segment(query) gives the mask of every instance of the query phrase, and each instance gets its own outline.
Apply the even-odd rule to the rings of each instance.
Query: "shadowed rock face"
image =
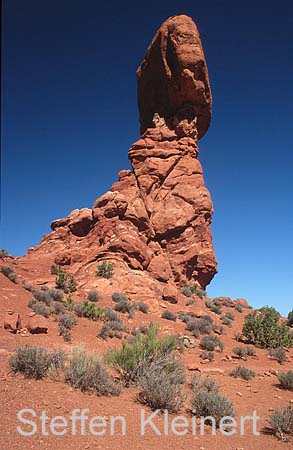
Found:
[[[175,129],[182,120],[190,124],[195,121],[199,139],[204,135],[210,125],[212,100],[206,63],[198,30],[192,19],[184,14],[170,18],[162,24],[148,48],[144,59],[137,71],[138,83],[138,101],[142,134],[148,128],[152,127],[155,113],[164,118],[170,128]]]
[[[128,153],[133,170],[122,170],[118,175],[119,179],[110,190],[96,200],[92,209],[75,210],[66,218],[55,220],[51,225],[53,232],[43,238],[39,246],[29,252],[25,258],[50,258],[57,263],[71,266],[71,271],[82,276],[85,283],[96,261],[107,259],[115,262],[117,277],[128,277],[123,289],[132,296],[139,295],[141,299],[168,297],[176,285],[181,286],[186,283],[196,283],[203,289],[209,284],[217,270],[210,228],[213,206],[209,192],[205,186],[201,164],[198,159],[197,139],[204,134],[209,125],[211,110],[211,97],[205,61],[197,29],[192,20],[186,16],[178,16],[167,20],[160,28],[150,46],[138,73],[139,99],[142,129],[141,138],[132,145]]]

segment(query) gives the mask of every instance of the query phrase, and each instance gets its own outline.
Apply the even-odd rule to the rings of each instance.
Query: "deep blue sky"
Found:
[[[167,0],[142,2],[83,0],[4,0],[3,22],[2,117],[2,171],[1,246],[16,256],[24,254],[27,248],[37,244],[53,219],[66,216],[72,209],[91,206],[96,198],[110,187],[120,169],[129,167],[126,151],[139,135],[135,72],[158,26],[169,16],[180,13],[190,14],[198,24],[208,64],[214,102],[212,124],[207,134],[200,142],[200,159],[204,167],[206,183],[213,197],[215,213],[212,227],[216,252],[219,263],[219,273],[208,288],[209,296],[246,297],[253,306],[274,305],[285,315],[293,306],[292,282],[293,274],[293,201],[293,123],[292,57],[293,53],[293,1],[201,1]]]

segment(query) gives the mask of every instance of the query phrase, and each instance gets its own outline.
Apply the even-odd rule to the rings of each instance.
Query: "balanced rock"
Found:
[[[141,136],[130,148],[128,154],[132,169],[119,171],[117,182],[104,194],[95,201],[92,209],[75,210],[66,218],[55,220],[51,226],[53,231],[43,238],[42,242],[24,258],[45,258],[61,262],[67,254],[66,263],[73,267],[73,272],[81,276],[88,273],[93,264],[105,259],[115,261],[116,273],[122,283],[121,274],[127,281],[127,293],[135,296],[139,286],[142,297],[159,300],[161,296],[175,303],[177,299],[176,290],[185,284],[196,284],[203,289],[208,285],[217,271],[210,227],[213,211],[211,196],[205,185],[202,167],[198,159],[198,141],[206,132],[210,122],[212,100],[206,63],[197,27],[189,16],[180,15],[172,17],[162,24],[151,43],[137,72],[138,82],[138,98],[141,128]]]

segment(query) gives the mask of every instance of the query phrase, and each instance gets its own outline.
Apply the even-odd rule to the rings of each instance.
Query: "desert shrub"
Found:
[[[249,380],[255,376],[255,372],[245,367],[238,365],[240,366],[236,366],[230,373],[231,376],[235,378],[241,378],[248,381]]]
[[[226,398],[218,393],[210,392],[204,389],[201,389],[193,395],[191,400],[192,406],[192,413],[197,417],[213,417],[215,420],[215,425],[218,427],[222,418],[226,416],[234,417],[235,413],[234,412],[233,404]]]
[[[224,344],[223,343],[218,337],[212,335],[208,335],[206,336],[205,336],[201,339],[200,346],[203,350],[212,351],[213,351],[218,348],[221,352],[222,352],[224,348]]]
[[[289,312],[287,320],[289,326],[292,327],[293,325],[293,310]]]
[[[23,283],[23,288],[28,291],[31,292],[33,292],[34,288],[32,284],[24,282]]]
[[[68,368],[65,372],[65,380],[74,388],[81,390],[82,392],[93,391],[98,395],[118,395],[119,391],[117,386],[108,373],[100,358],[94,354],[88,354],[84,349],[78,348],[74,348],[72,356]]]
[[[87,300],[91,302],[95,302],[99,301],[100,297],[99,293],[95,290],[91,290],[88,294],[87,296]]]
[[[136,309],[141,312],[145,314],[147,314],[149,309],[148,305],[146,303],[142,302],[137,302],[136,305]]]
[[[50,359],[50,355],[47,349],[43,347],[25,346],[16,348],[15,353],[10,356],[9,361],[9,366],[11,371],[15,373],[22,373],[27,378],[41,379],[46,376],[51,363]]]
[[[61,269],[61,267],[57,265],[55,263],[51,265],[51,267],[50,271],[51,275],[58,275],[58,274]]]
[[[127,300],[120,300],[119,302],[115,304],[115,308],[114,306],[115,311],[127,314],[131,318],[133,318],[135,313],[135,304]]]
[[[235,305],[235,309],[237,312],[242,313],[243,311],[243,307],[240,303],[236,303]]]
[[[222,334],[220,335],[224,334],[224,326],[222,325],[214,324],[213,327],[213,331],[218,334]]]
[[[58,327],[59,335],[62,336],[65,342],[71,342],[72,337],[71,336],[71,330],[60,324],[59,325]]]
[[[227,311],[225,315],[225,318],[226,316],[229,320],[234,321],[235,319],[235,318],[232,312],[231,311]]]
[[[100,320],[104,320],[105,318],[105,309],[93,303],[86,300],[87,301],[82,302],[81,305],[81,316],[89,319],[95,321]]]
[[[251,356],[255,356],[255,350],[251,347],[247,346],[244,346],[240,347],[236,347],[232,349],[233,353],[241,359],[247,359],[247,357]]]
[[[17,283],[17,276],[14,270],[14,269],[9,266],[3,266],[1,267],[0,268],[0,272],[4,275],[11,281],[15,283]]]
[[[232,327],[232,322],[228,317],[224,316],[220,318],[222,319],[221,320],[222,324],[227,326]]]
[[[107,337],[112,338],[116,337],[116,338],[120,339],[122,338],[122,334],[125,330],[125,326],[121,320],[109,320],[103,325],[98,336],[102,338],[102,339],[106,339]]]
[[[66,294],[76,291],[77,282],[72,274],[68,273],[64,270],[59,270],[57,274],[55,284],[56,282],[56,288],[59,289],[63,290]]]
[[[293,391],[293,370],[289,370],[291,371],[280,373],[278,375],[278,379],[282,388],[287,389],[285,390]]]
[[[286,360],[286,353],[285,349],[281,348],[270,349],[269,354],[273,359],[277,360],[279,364],[283,364]]]
[[[178,315],[178,319],[185,323],[188,323],[188,321],[193,319],[194,318],[187,313],[183,311],[179,311],[177,317]]]
[[[195,299],[190,297],[191,298],[188,298],[185,304],[185,306],[189,306],[195,304]]]
[[[191,386],[193,393],[197,393],[200,390],[204,390],[208,392],[218,393],[220,387],[218,383],[211,377],[210,376],[204,377],[203,378],[201,374],[197,374],[192,377],[191,384]]]
[[[214,352],[212,351],[205,351],[200,354],[200,358],[203,360],[207,360],[211,362],[214,361]]]
[[[122,321],[121,319],[116,312],[115,312],[110,308],[106,308],[108,307],[104,308],[104,320],[109,321],[118,321],[122,323]]]
[[[187,285],[184,285],[181,290],[182,294],[187,297],[192,297],[193,293],[191,287]]]
[[[161,316],[163,318],[167,320],[173,321],[175,322],[177,318],[177,315],[169,310],[167,309],[165,310],[164,310]]]
[[[78,317],[82,317],[83,313],[83,304],[81,303],[76,303],[73,307],[73,311],[75,312]]]
[[[119,303],[121,301],[128,301],[128,298],[126,294],[119,292],[116,292],[112,293],[112,299],[115,303]]]
[[[137,382],[141,389],[138,398],[141,403],[146,404],[153,410],[162,409],[166,409],[170,412],[177,412],[184,403],[185,398],[181,386],[185,379],[185,375],[183,366],[175,358],[170,355],[164,355],[151,361],[150,364],[142,366],[142,370],[138,377]]]
[[[212,300],[208,298],[208,299],[205,300],[205,306],[210,309],[211,305],[212,307],[213,301]]]
[[[66,296],[64,303],[65,308],[69,311],[73,311],[74,309],[75,303],[73,298],[70,293],[69,295]]]
[[[281,437],[285,434],[292,435],[293,433],[293,409],[292,404],[288,406],[274,411],[273,412],[269,418],[269,422],[275,434],[281,436]]]
[[[220,315],[222,311],[221,306],[222,305],[218,305],[214,303],[215,304],[212,304],[211,308],[210,308],[212,312],[217,313],[215,314]]]
[[[196,290],[196,295],[201,298],[204,298],[207,294],[207,292],[205,290],[198,288]]]
[[[177,346],[177,338],[174,336],[166,336],[160,339],[158,337],[158,327],[151,324],[146,334],[140,334],[136,336],[129,342],[122,342],[122,349],[117,349],[109,350],[107,357],[109,362],[118,372],[125,384],[136,383],[139,372],[141,373],[141,367],[147,359],[148,364],[152,361],[164,355],[171,353]]]
[[[237,332],[237,333],[234,334],[234,339],[238,342],[242,342],[244,341],[242,333]]]
[[[262,348],[274,348],[293,345],[293,339],[290,333],[290,329],[286,323],[279,324],[280,315],[273,307],[264,307],[259,310],[254,311],[246,316],[242,332],[249,341]]]
[[[247,356],[251,357],[256,356],[256,352],[254,348],[250,346],[246,346]]]
[[[113,277],[114,273],[114,268],[115,266],[113,262],[109,261],[104,261],[99,265],[98,266],[96,274],[99,278],[100,277],[108,279]]]
[[[65,307],[62,302],[55,301],[51,303],[50,308],[51,313],[56,315],[58,316],[60,314],[65,312]]]
[[[34,289],[32,293],[34,297],[37,301],[44,302],[45,302],[45,292],[43,291]]]
[[[187,330],[191,332],[193,336],[197,337],[197,338],[201,335],[207,334],[211,333],[213,329],[213,324],[212,326],[213,320],[208,316],[203,316],[203,317],[196,319],[192,319],[187,322]]]
[[[219,315],[220,315],[222,311],[222,307],[221,303],[217,300],[216,299],[212,300],[213,299],[207,299],[205,302],[206,307],[210,309],[213,312]]]
[[[50,316],[50,310],[47,306],[40,302],[32,300],[33,301],[30,301],[28,305],[35,313],[44,317],[47,318]]]
[[[77,320],[76,319],[72,314],[65,313],[58,315],[58,323],[66,328],[70,329],[74,328],[72,327],[77,324]]]
[[[143,325],[139,327],[132,328],[131,333],[134,336],[136,336],[142,333],[143,334],[147,334],[149,329],[150,328],[144,325]]]
[[[62,302],[64,299],[64,294],[62,290],[60,289],[50,289],[46,291],[45,296],[50,296],[54,302],[55,301]]]
[[[59,370],[57,369],[64,370],[65,368],[66,361],[67,359],[67,355],[65,351],[61,349],[56,349],[52,351],[49,356],[50,366],[49,368],[55,370]]]
[[[4,258],[9,256],[9,254],[5,249],[1,249],[0,252],[0,259],[4,259]]]

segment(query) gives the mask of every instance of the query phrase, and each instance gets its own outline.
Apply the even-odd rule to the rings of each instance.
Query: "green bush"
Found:
[[[79,307],[76,305],[74,309],[76,313],[79,317],[82,317],[87,318],[94,321],[101,320],[105,320],[105,309],[93,303],[86,300],[86,301],[82,302]]]
[[[73,275],[65,271],[60,269],[57,274],[55,284],[56,282],[56,287],[57,289],[61,289],[67,294],[76,291],[77,283]]]
[[[248,381],[249,380],[255,376],[255,372],[249,369],[242,366],[236,366],[230,373],[231,376],[235,378],[241,378]]]
[[[64,367],[64,363],[67,355],[61,350],[55,350],[51,353],[44,347],[27,346],[17,347],[14,354],[11,355],[9,359],[9,364],[10,370],[14,373],[22,373],[27,378],[40,379],[46,377],[50,368],[59,369]]]
[[[185,379],[185,374],[183,366],[175,358],[170,355],[164,355],[144,365],[141,372],[138,376],[138,384],[142,390],[139,393],[138,398],[140,402],[149,406],[153,410],[162,409],[167,410],[172,413],[176,412],[183,406],[185,398],[181,386]]]
[[[114,273],[114,268],[115,266],[113,262],[109,261],[104,261],[99,265],[98,266],[96,274],[99,278],[100,277],[108,279],[113,277]]]
[[[280,373],[278,375],[278,379],[280,383],[282,388],[287,389],[285,390],[293,391],[293,370],[289,370],[291,371]]]
[[[269,418],[269,422],[274,432],[274,434],[278,435],[282,438],[284,434],[293,435],[293,409],[292,404],[288,406],[274,411]]]
[[[277,360],[279,364],[283,364],[286,360],[286,350],[280,347],[278,348],[270,349],[269,354],[273,359]]]
[[[268,348],[287,347],[293,345],[293,339],[290,333],[290,329],[286,323],[280,324],[280,315],[273,307],[264,307],[259,310],[254,311],[246,316],[242,332],[245,337],[252,343],[262,348]]]
[[[82,392],[93,391],[99,396],[103,395],[108,396],[118,395],[119,389],[110,376],[100,358],[94,354],[88,354],[84,349],[78,348],[74,348],[71,360],[68,368],[65,372],[65,380],[74,388],[81,390]]]
[[[193,395],[191,400],[192,406],[192,413],[197,417],[213,417],[215,420],[215,425],[218,427],[222,418],[226,416],[234,417],[235,415],[233,406],[231,402],[223,396],[219,394],[213,392],[209,392],[205,389],[201,389]],[[212,423],[212,422],[207,420],[207,423]]]
[[[224,344],[220,339],[215,336],[211,335],[207,335],[202,338],[200,344],[200,348],[204,349],[202,350],[213,351],[218,348],[221,352],[224,350]]]
[[[0,268],[0,272],[8,278],[8,279],[14,283],[17,283],[17,276],[14,270],[14,269],[9,266],[3,266],[1,267]]]
[[[177,315],[169,310],[167,309],[165,310],[164,310],[161,316],[164,319],[168,320],[173,321],[175,322],[177,318]]]
[[[152,361],[164,355],[171,353],[177,346],[177,338],[174,336],[166,336],[160,339],[158,337],[158,327],[151,324],[149,328],[148,333],[135,336],[130,342],[122,342],[122,349],[117,349],[109,350],[107,358],[110,364],[115,368],[126,385],[137,382],[137,379],[141,365],[147,360],[149,364]]]
[[[91,302],[96,302],[100,300],[100,296],[98,292],[96,290],[92,290],[88,293],[87,298],[87,300]]]

